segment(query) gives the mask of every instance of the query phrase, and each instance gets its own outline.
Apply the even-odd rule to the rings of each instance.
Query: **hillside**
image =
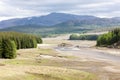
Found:
[[[71,33],[75,33],[78,32],[76,33],[85,32],[92,30],[91,28],[86,28],[88,27],[84,28],[78,26],[74,27],[72,26],[66,27],[62,26],[64,27],[58,26],[54,26],[50,27],[46,26],[32,25],[22,25],[24,26],[20,25],[22,26],[8,27],[10,28],[0,29],[0,31],[15,31],[20,32],[33,34],[38,35],[40,35],[44,37],[49,36],[53,34],[60,34],[69,33],[73,32]]]
[[[85,15],[77,15],[61,13],[53,13],[43,16],[34,17],[20,18],[13,19],[1,21],[0,24],[0,29],[1,27],[0,31],[15,31],[28,33],[45,35],[52,34],[70,33],[77,33],[86,32],[92,30],[100,29],[104,29],[109,27],[110,28],[117,26],[120,26],[120,19],[119,17],[109,18],[101,18],[93,16]]]

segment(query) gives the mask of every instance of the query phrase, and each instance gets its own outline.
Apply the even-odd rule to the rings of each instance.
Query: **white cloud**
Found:
[[[106,6],[113,5],[116,3],[110,2],[105,2],[103,3],[99,3],[87,4],[79,6],[79,7],[84,8],[93,8]]]
[[[116,16],[116,15],[120,17],[119,13],[120,9],[120,0],[41,0],[43,1],[39,0],[0,0],[0,20],[10,18],[23,17],[32,16],[36,16],[49,13],[54,12],[61,12],[74,14],[85,15],[91,15],[100,16],[111,17]]]

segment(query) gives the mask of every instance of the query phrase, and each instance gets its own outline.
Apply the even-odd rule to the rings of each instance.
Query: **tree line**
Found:
[[[7,58],[11,59],[16,57],[17,56],[16,51],[18,49],[34,48],[36,48],[37,47],[37,43],[42,43],[42,41],[41,37],[40,37],[33,35],[23,33],[13,32],[0,32],[0,58]]]
[[[98,37],[97,42],[97,46],[107,46],[112,45],[119,42],[120,40],[120,28],[116,28],[112,30],[107,33],[102,35]]]
[[[83,35],[77,34],[73,34],[69,36],[71,37],[68,39],[73,40],[97,40],[98,36],[99,35]]]

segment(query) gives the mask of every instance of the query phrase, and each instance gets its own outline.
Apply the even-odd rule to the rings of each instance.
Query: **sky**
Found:
[[[66,13],[81,15],[91,15],[101,17],[120,17],[120,0],[0,0],[0,20],[2,20],[14,18],[18,18],[34,16],[39,16],[44,15],[55,12]]]

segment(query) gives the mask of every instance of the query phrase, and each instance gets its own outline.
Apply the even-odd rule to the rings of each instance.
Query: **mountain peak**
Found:
[[[58,14],[60,13],[54,12],[53,12],[48,15]]]
[[[62,13],[54,12],[47,15],[51,15],[58,16],[63,15],[71,15],[73,14]]]

